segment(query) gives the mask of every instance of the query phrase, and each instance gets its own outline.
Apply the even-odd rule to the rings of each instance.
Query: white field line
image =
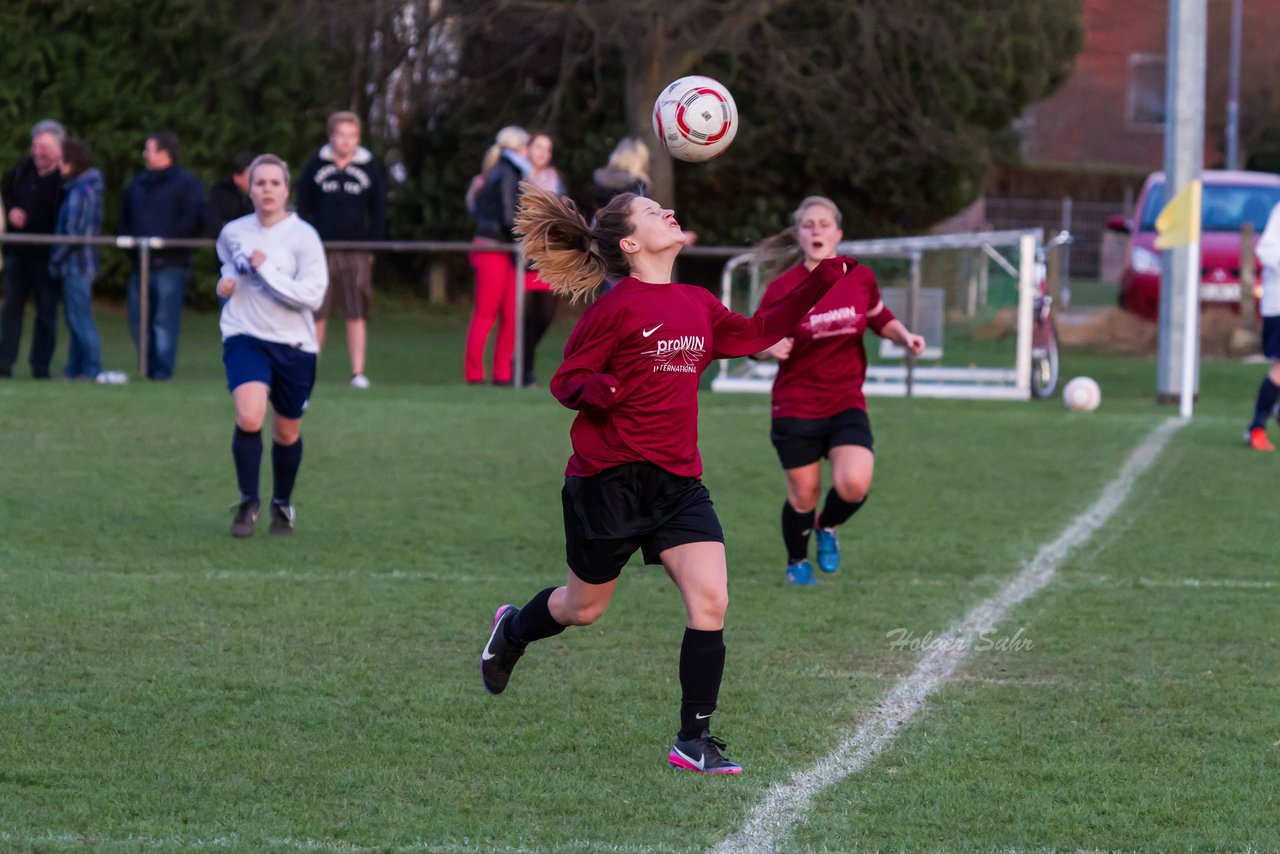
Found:
[[[753,852],[777,850],[794,825],[803,820],[813,798],[829,787],[862,770],[878,754],[891,745],[897,735],[922,708],[927,698],[947,682],[982,634],[993,631],[1012,608],[1039,592],[1052,580],[1059,564],[1104,525],[1124,502],[1136,480],[1151,466],[1176,430],[1188,422],[1171,417],[1154,429],[1132,452],[1117,476],[1104,488],[1099,498],[1069,524],[1055,540],[1042,546],[1027,566],[1013,579],[940,635],[918,662],[913,672],[901,678],[866,716],[854,732],[825,757],[771,789],[739,830],[715,845],[714,852]]]
[[[1143,577],[1138,579],[1138,585],[1145,587],[1206,588],[1247,589],[1271,589],[1277,586],[1276,582],[1260,580],[1236,579],[1204,579],[1186,578],[1164,579],[1150,579]]]

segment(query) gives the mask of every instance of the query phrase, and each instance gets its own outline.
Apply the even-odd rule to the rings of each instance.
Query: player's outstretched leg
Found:
[[[481,656],[480,670],[483,686],[488,693],[497,695],[504,691],[508,683],[513,669],[524,652],[524,644],[518,646],[507,639],[510,622],[519,614],[520,609],[513,605],[505,604],[498,608],[494,615],[491,633]]]
[[[551,587],[540,591],[522,608],[507,604],[499,607],[494,615],[491,632],[481,657],[480,669],[483,686],[488,693],[498,695],[506,689],[512,671],[529,643],[559,634],[567,628],[551,615],[549,605],[551,596],[559,588]]]

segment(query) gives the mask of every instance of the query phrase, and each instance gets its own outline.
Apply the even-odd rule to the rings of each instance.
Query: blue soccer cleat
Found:
[[[817,583],[813,573],[812,564],[807,560],[803,560],[788,565],[786,569],[786,577],[789,583],[793,585],[814,585]]]
[[[820,569],[827,573],[833,573],[838,569],[841,557],[839,544],[834,528],[818,528],[816,532],[817,536],[817,560]]]

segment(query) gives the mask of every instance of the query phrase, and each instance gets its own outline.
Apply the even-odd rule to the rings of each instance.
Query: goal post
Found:
[[[868,368],[864,391],[867,395],[1000,400],[1025,400],[1031,397],[1033,307],[1039,283],[1037,257],[1044,238],[1042,229],[1030,229],[848,241],[839,244],[838,253],[856,258],[875,273],[885,303],[903,323],[926,338],[927,349],[920,357],[913,357],[896,344],[867,335]],[[749,315],[758,304],[769,281],[750,252],[731,258],[721,271],[721,300],[732,310]],[[777,367],[775,362],[744,359],[721,359],[711,389],[729,392],[769,392]]]

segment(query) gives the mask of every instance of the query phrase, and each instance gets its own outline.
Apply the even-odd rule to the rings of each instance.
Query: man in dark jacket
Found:
[[[249,196],[248,170],[256,155],[250,152],[241,152],[234,157],[231,163],[232,168],[230,176],[212,185],[209,191],[205,222],[207,236],[216,239],[225,225],[229,222],[254,212],[253,203]]]
[[[298,179],[297,213],[316,229],[323,241],[377,241],[386,239],[386,186],[381,170],[371,153],[360,144],[361,122],[356,113],[343,111],[332,114],[328,121],[329,142],[305,163]],[[372,282],[373,254],[366,251],[326,251],[330,281],[323,308],[314,314],[318,343],[323,347],[328,318],[336,306],[346,318],[347,342],[352,371],[351,386],[368,389],[370,383],[365,374],[367,335],[366,320],[372,301]]]
[[[123,235],[169,238],[197,238],[203,235],[204,197],[202,184],[192,173],[177,165],[178,138],[170,132],[159,132],[147,137],[143,153],[146,170],[133,180],[124,197],[119,232]],[[170,248],[150,252],[147,370],[148,379],[169,380],[174,373],[185,290],[191,278],[192,249]],[[136,250],[133,270],[128,281],[128,318],[130,330],[136,346],[140,339],[140,272]]]
[[[19,350],[25,305],[29,295],[35,299],[36,313],[30,360],[32,376],[39,379],[49,379],[50,363],[55,348],[59,284],[48,271],[52,246],[8,244],[6,250],[6,283],[3,306],[0,310],[0,377],[9,378]],[[12,233],[54,234],[62,195],[63,180],[60,171],[65,130],[57,121],[48,120],[37,123],[32,130],[31,155],[22,159],[4,179],[1,190],[8,227]]]

